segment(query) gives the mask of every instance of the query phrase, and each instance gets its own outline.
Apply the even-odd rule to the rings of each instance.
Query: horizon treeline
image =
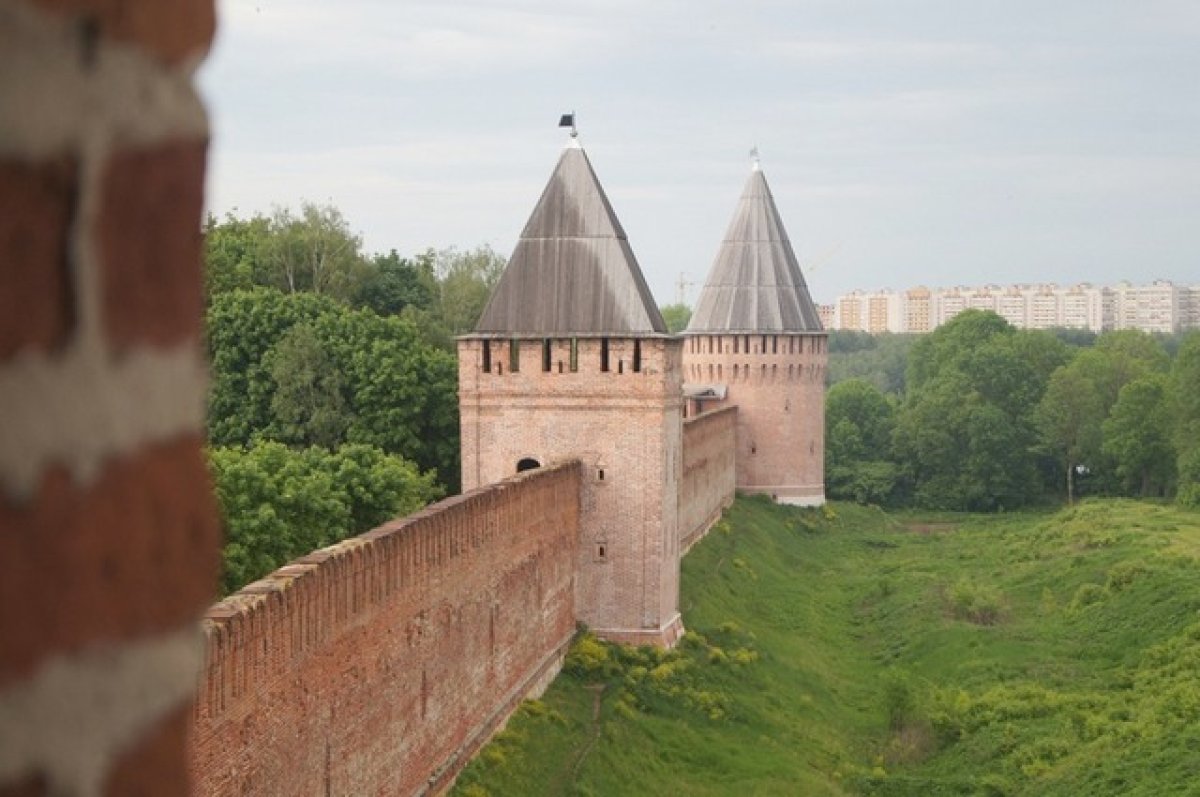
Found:
[[[426,250],[407,258],[395,252],[368,254],[337,207],[304,202],[299,211],[279,207],[269,215],[208,217],[203,230],[207,311],[206,339],[212,371],[207,427],[210,463],[225,528],[222,588],[231,592],[305,553],[362,532],[390,518],[406,514],[459,488],[459,435],[454,337],[472,329],[506,261],[489,248]]]
[[[830,385],[826,401],[826,480],[828,497],[895,507],[908,506],[950,510],[999,511],[1090,495],[1174,498],[1183,506],[1200,506],[1200,330],[1166,339],[1135,330],[1096,333],[1016,329],[994,313],[971,309],[927,335],[872,337],[833,332],[830,347]]]

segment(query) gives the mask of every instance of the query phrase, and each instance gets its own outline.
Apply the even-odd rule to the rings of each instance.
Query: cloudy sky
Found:
[[[747,175],[749,149],[755,145],[815,297],[824,302],[849,289],[1042,281],[1200,281],[1200,1],[1183,0],[528,0],[459,2],[404,0],[219,0],[222,29],[200,77],[215,127],[207,193],[210,210],[246,214],[308,199],[338,205],[371,252],[488,245],[507,255],[553,168],[566,136],[555,127],[560,112],[577,111],[582,140],[660,303],[675,301],[679,277],[702,283]]]

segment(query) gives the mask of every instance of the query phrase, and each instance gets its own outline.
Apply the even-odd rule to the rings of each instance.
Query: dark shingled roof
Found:
[[[548,336],[666,334],[667,329],[627,239],[583,149],[573,145],[564,151],[474,331],[479,334]]]
[[[722,333],[819,332],[823,329],[791,244],[763,173],[755,167],[747,182],[687,328],[687,333]]]

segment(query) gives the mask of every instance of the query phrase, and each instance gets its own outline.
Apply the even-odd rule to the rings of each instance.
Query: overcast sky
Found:
[[[849,289],[1038,281],[1200,281],[1200,3],[1195,0],[879,0],[875,2],[796,0],[517,0],[510,2],[395,2],[391,0],[220,0],[220,32],[200,78],[214,121],[207,202],[212,211],[247,214],[308,199],[338,205],[371,252],[489,245],[508,255],[567,138],[555,127],[560,113],[576,110],[582,140],[660,304],[675,301],[678,276],[702,284],[748,173],[748,151],[755,145],[814,296],[825,303]]]

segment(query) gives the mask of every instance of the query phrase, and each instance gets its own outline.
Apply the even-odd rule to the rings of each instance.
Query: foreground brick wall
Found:
[[[736,475],[736,437],[737,407],[725,407],[685,420],[683,431],[683,473],[680,498],[681,551],[685,553],[693,544],[701,539],[735,497]]]
[[[535,471],[438,503],[416,514],[297,560],[210,608],[206,622],[207,652],[194,719],[191,765],[200,795],[409,795],[442,788],[524,696],[545,686],[556,672],[574,629],[573,588],[579,521],[580,464],[573,462]]]
[[[188,792],[184,731],[202,650],[197,620],[215,592],[220,533],[201,450],[206,375],[199,338],[201,316],[200,233],[207,121],[192,84],[192,70],[208,46],[213,26],[212,0],[42,0],[0,2],[0,419],[0,795],[176,795]]]

